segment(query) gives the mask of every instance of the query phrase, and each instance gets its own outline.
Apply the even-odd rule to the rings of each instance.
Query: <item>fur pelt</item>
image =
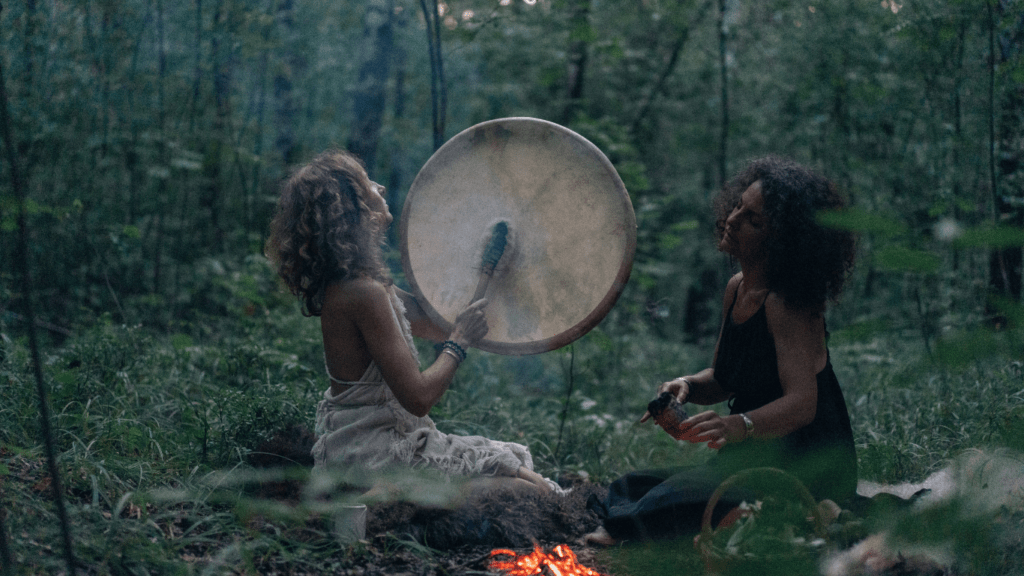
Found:
[[[497,488],[467,497],[453,508],[436,508],[405,502],[389,502],[370,505],[367,518],[367,537],[387,532],[410,536],[417,541],[436,549],[452,549],[464,546],[513,547],[527,547],[536,542],[564,543],[574,542],[600,525],[600,519],[586,506],[590,495],[603,499],[606,489],[587,482],[577,482],[568,495],[542,494],[509,487]]]
[[[247,457],[248,463],[257,468],[263,468],[297,466],[310,467],[314,464],[311,449],[317,438],[303,425],[293,425],[285,429],[277,431],[273,436],[256,447]]]
[[[247,455],[247,459],[250,465],[257,469],[282,471],[292,468],[312,468],[313,460],[310,450],[316,438],[305,426],[295,425],[278,432],[269,439],[263,442]],[[249,487],[249,491],[260,497],[288,501],[296,501],[300,499],[305,481],[299,478],[283,478],[264,479]]]

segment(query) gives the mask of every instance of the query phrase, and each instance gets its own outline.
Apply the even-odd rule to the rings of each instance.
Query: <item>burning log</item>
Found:
[[[488,565],[488,570],[500,571],[509,576],[605,576],[600,573],[579,563],[576,555],[567,545],[561,544],[555,546],[551,552],[545,552],[535,543],[533,552],[528,554],[520,555],[512,550],[504,549],[495,549],[488,555],[492,559]],[[499,560],[494,558],[500,556],[510,556],[512,560]]]

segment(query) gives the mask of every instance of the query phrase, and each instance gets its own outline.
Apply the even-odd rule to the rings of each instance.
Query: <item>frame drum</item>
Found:
[[[487,287],[485,312],[490,332],[475,347],[486,351],[514,355],[535,354],[559,348],[581,337],[603,319],[618,298],[629,278],[636,245],[636,221],[629,195],[611,163],[597,147],[577,133],[559,125],[534,118],[507,118],[482,122],[463,131],[441,146],[422,168],[408,191],[400,223],[402,264],[409,284],[424,310],[438,326],[450,331],[457,314],[470,302],[481,276],[482,257],[494,226],[501,221],[508,224],[507,245]]]

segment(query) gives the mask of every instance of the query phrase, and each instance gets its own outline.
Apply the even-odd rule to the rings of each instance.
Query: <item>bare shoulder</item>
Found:
[[[818,374],[827,364],[828,356],[825,339],[824,316],[824,306],[798,308],[787,305],[783,298],[772,292],[765,302],[765,311],[768,329],[774,341],[779,365],[780,376],[785,391],[794,381],[792,377],[800,374],[807,376]],[[813,378],[799,380],[809,384],[814,382]]]
[[[386,287],[376,280],[366,277],[359,277],[330,285],[326,290],[323,311],[324,315],[331,314],[339,314],[350,316],[371,311],[380,307],[389,305],[389,295]]]
[[[743,273],[742,272],[738,272],[731,277],[727,285],[727,289],[732,289],[730,290],[735,291],[738,287],[743,278]]]
[[[790,306],[781,295],[771,291],[765,301],[765,311],[769,328],[774,334],[781,335],[799,333],[815,335],[819,332],[824,333],[824,306],[798,307]]]

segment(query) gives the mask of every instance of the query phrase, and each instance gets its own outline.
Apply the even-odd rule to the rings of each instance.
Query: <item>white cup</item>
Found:
[[[366,505],[344,505],[335,513],[335,534],[339,541],[344,545],[350,544],[360,540],[365,539],[366,519],[367,509]]]

